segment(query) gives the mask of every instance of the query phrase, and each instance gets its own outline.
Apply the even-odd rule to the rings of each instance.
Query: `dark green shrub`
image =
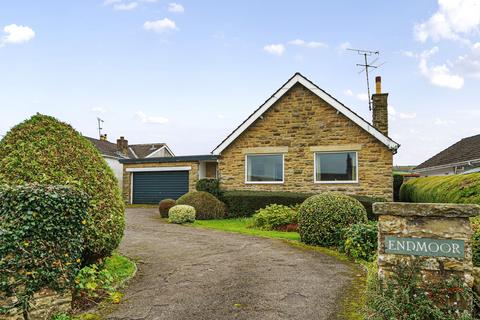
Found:
[[[83,236],[85,220],[87,216],[88,198],[86,194],[71,187],[60,186],[32,185],[28,184],[14,187],[0,186],[0,296],[15,298],[9,304],[0,305],[0,314],[12,308],[18,308],[28,315],[29,301],[36,292],[45,287],[60,292],[73,287],[75,276],[81,265],[82,252],[84,248]]]
[[[400,189],[402,185],[404,180],[404,176],[400,174],[394,174],[393,177],[393,197],[395,202],[401,201],[400,200]]]
[[[224,203],[219,200],[209,193],[200,191],[196,191],[185,194],[178,199],[176,203],[178,205],[189,205],[195,208],[196,214],[196,219],[200,220],[213,219],[221,219],[225,217],[226,208]]]
[[[253,215],[252,220],[252,227],[267,230],[273,230],[293,224],[297,224],[297,211],[290,207],[282,205],[272,204],[263,209],[260,209]]]
[[[86,139],[69,125],[59,121],[52,117],[38,114],[11,129],[0,142],[0,183],[12,185],[28,183],[71,185],[76,187],[89,195],[90,201],[86,220],[85,247],[83,263],[90,263],[109,255],[118,245],[123,235],[124,227],[124,205],[116,179],[108,165],[91,142]]]
[[[164,199],[159,202],[159,212],[161,217],[164,218],[168,218],[168,213],[170,208],[174,206],[175,206],[176,202],[174,199]]]
[[[314,194],[312,193],[277,192],[261,191],[250,191],[237,190],[233,191],[224,191],[222,199],[228,207],[227,217],[250,217],[258,210],[264,208],[268,205],[273,204],[279,204],[289,206],[298,205]],[[385,199],[376,197],[360,196],[353,195],[352,197],[358,200],[365,208],[369,219],[372,220],[376,220],[379,218],[372,212],[372,205],[376,202],[384,202]]]
[[[338,231],[357,223],[363,223],[367,222],[367,215],[365,209],[358,200],[343,194],[334,192],[326,192],[311,197],[304,201],[300,208],[298,218],[301,241],[307,244],[326,246],[326,247],[338,244],[340,235]]]
[[[359,259],[372,262],[377,252],[378,242],[377,237],[378,227],[377,222],[371,221],[367,223],[362,223],[354,224],[343,230],[342,239],[342,250],[349,256],[355,259]]]
[[[207,192],[213,195],[218,198],[221,198],[222,194],[219,184],[219,180],[217,179],[204,178],[197,181],[196,186],[196,190],[198,191],[202,191]]]

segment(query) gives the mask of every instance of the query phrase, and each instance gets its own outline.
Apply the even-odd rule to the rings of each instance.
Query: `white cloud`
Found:
[[[480,78],[480,42],[472,44],[470,53],[460,56],[456,59],[455,65],[465,74],[469,76]]]
[[[107,112],[107,110],[103,107],[95,107],[91,108],[91,111],[97,113],[103,114]]]
[[[412,119],[416,118],[417,114],[413,112],[411,113],[401,112],[397,112],[396,108],[394,106],[390,105],[388,105],[388,115],[394,120],[398,118],[401,119],[405,120],[408,119]]]
[[[396,115],[396,108],[395,110],[394,106],[388,105],[387,110],[388,108],[388,115],[389,115],[393,117],[397,116]]]
[[[29,41],[35,37],[35,32],[30,27],[21,25],[12,24],[4,26],[3,30],[5,34],[0,40],[0,46],[7,44],[19,44],[24,43]]]
[[[341,52],[342,51],[346,50],[351,47],[351,43],[347,41],[342,43],[341,43],[338,48]]]
[[[168,10],[170,12],[179,13],[183,13],[185,11],[184,7],[180,4],[176,3],[169,3]]]
[[[113,4],[113,6],[114,10],[121,11],[129,11],[133,10],[138,7],[138,3],[136,2],[131,2],[129,3],[117,3]]]
[[[268,44],[270,45],[265,45],[263,49],[267,52],[274,55],[281,56],[284,52],[285,50],[285,46],[282,44]]]
[[[343,91],[344,95],[349,96],[353,96],[353,91],[351,89],[347,89]]]
[[[434,125],[439,126],[449,126],[455,124],[456,122],[452,120],[446,120],[438,118],[437,117],[434,121]]]
[[[425,51],[420,55],[419,68],[421,74],[427,78],[432,84],[437,86],[444,87],[457,90],[462,88],[464,84],[464,80],[462,76],[456,74],[452,74],[450,68],[446,64],[429,66],[428,61],[430,57],[438,52],[438,46],[431,49],[426,51]]]
[[[108,6],[113,4],[115,3],[119,3],[122,1],[120,0],[105,0],[103,3],[104,6]]]
[[[400,119],[412,119],[416,118],[417,114],[413,112],[414,113],[405,113],[401,112],[397,114]]]
[[[140,122],[144,123],[157,124],[164,124],[168,122],[169,121],[167,118],[158,116],[147,116],[144,112],[140,111],[139,111],[135,113],[135,118],[137,118]]]
[[[442,39],[459,40],[463,40],[463,36],[475,33],[480,30],[480,1],[476,0],[438,0],[439,8],[427,21],[414,25],[414,34],[416,39],[421,42],[425,42],[429,38],[434,41],[438,41]]]
[[[308,42],[301,39],[294,39],[296,40],[289,41],[288,44],[293,45],[300,46],[308,48],[325,48],[329,46],[324,43],[315,41],[312,41]]]
[[[368,94],[366,93],[358,93],[356,96],[357,99],[361,101],[368,102],[369,100]]]
[[[159,33],[160,33],[171,30],[178,30],[177,26],[176,26],[175,22],[167,18],[162,19],[154,21],[146,21],[143,26],[144,29],[149,31],[153,31]]]

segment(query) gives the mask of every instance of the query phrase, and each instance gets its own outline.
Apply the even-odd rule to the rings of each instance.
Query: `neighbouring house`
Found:
[[[475,171],[475,168],[480,168],[480,135],[473,136],[464,138],[435,155],[419,165],[412,171],[419,174],[422,176],[432,176],[458,174],[470,171]]]
[[[346,193],[392,199],[392,159],[400,145],[388,137],[387,93],[381,93],[380,76],[376,80],[376,94],[372,94],[373,110],[372,124],[368,122],[301,74],[296,73],[216,147],[209,155],[140,159],[121,159],[124,166],[123,189],[124,200],[130,203],[155,203],[164,198],[178,198],[181,194],[194,189],[198,178],[217,177],[223,190],[256,190],[305,192],[338,191]]]
[[[115,143],[109,142],[106,135],[103,135],[98,139],[86,137],[99,151],[107,163],[114,173],[119,183],[121,189],[123,185],[122,181],[123,179],[123,166],[120,162],[121,159],[140,159],[152,157],[171,157],[175,155],[173,153],[165,143],[137,144],[129,145],[127,140],[122,136]]]

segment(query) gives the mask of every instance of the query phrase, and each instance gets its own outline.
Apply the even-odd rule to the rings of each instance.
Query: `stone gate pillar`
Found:
[[[472,241],[471,243],[472,229],[468,218],[480,214],[480,205],[444,204],[410,203],[374,203],[373,208],[374,213],[379,215],[378,232],[378,269],[380,279],[385,279],[391,276],[395,266],[411,262],[415,259],[421,261],[420,272],[423,280],[427,283],[434,282],[449,278],[455,275],[462,279],[467,286],[473,287]]]

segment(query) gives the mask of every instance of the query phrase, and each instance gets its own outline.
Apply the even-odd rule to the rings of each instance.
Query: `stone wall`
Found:
[[[194,161],[190,162],[163,162],[141,163],[123,163],[123,185],[122,192],[123,198],[126,203],[130,203],[131,194],[131,179],[132,173],[125,171],[129,168],[140,168],[163,167],[176,167],[189,166],[192,168],[189,172],[189,191],[194,191],[196,187],[196,183],[198,180],[198,169],[199,165],[198,161]]]
[[[420,270],[423,281],[427,283],[436,282],[457,275],[467,286],[472,287],[473,283],[472,243],[471,239],[472,233],[469,217],[480,214],[480,206],[476,205],[442,204],[394,203],[375,203],[373,207],[374,212],[380,215],[378,225],[378,256],[379,278],[383,279],[389,278],[397,265],[403,265],[419,260],[421,264]],[[399,248],[392,239],[416,239],[413,241],[428,241],[437,243],[429,248],[412,245]],[[462,249],[454,247],[456,242],[464,245],[463,253],[455,256]],[[404,253],[392,253],[392,247],[396,250],[404,249]],[[450,243],[450,246],[439,247],[438,243],[446,243]]]
[[[72,296],[71,292],[67,292],[60,294],[48,289],[45,289],[35,294],[31,302],[31,308],[29,314],[31,320],[49,320],[54,314],[61,313],[67,313],[71,310]],[[0,319],[11,320],[23,320],[23,315],[21,311],[13,309],[7,314],[0,314]],[[12,303],[12,299],[0,300],[0,306],[9,305]]]
[[[222,188],[229,190],[254,190],[307,192],[338,191],[351,194],[380,197],[387,199],[392,199],[392,152],[386,146],[302,85],[298,84],[293,87],[266,112],[258,119],[222,152],[219,161],[219,176]],[[314,150],[333,148],[337,150],[350,151],[351,147],[358,148],[358,167],[359,183],[338,183],[332,184],[314,183]],[[269,150],[282,149],[285,155],[283,184],[245,184],[245,153],[251,152],[252,148]]]

